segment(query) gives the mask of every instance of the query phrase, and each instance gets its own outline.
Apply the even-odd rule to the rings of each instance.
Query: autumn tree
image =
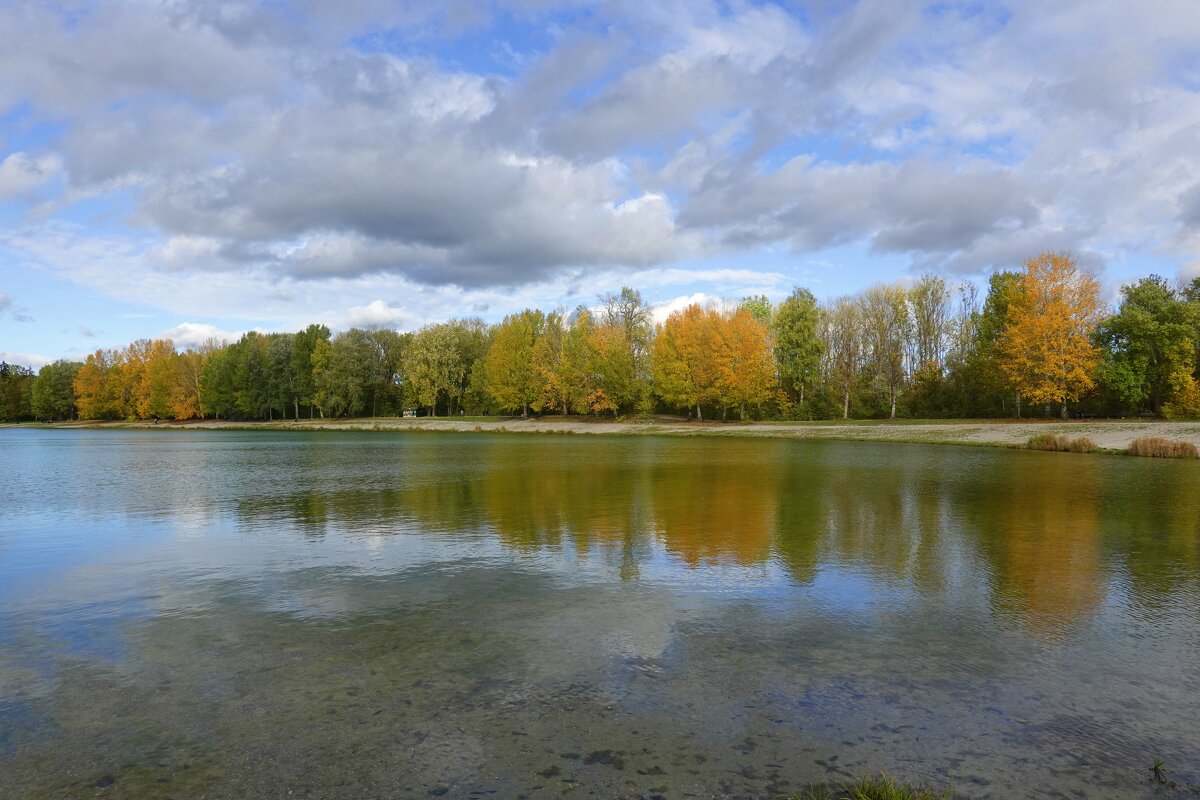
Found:
[[[563,317],[560,312],[552,312],[546,316],[543,332],[535,345],[533,353],[534,366],[540,385],[539,397],[533,405],[535,410],[540,411],[544,408],[555,409],[565,416],[569,413],[571,393],[578,381],[572,373],[563,355],[565,333]]]
[[[485,371],[488,390],[495,402],[503,409],[522,409],[522,416],[527,416],[530,404],[537,402],[540,390],[539,379],[533,363],[534,349],[545,325],[545,315],[539,310],[527,309],[521,312],[507,316],[495,331],[485,362]]]
[[[716,350],[721,402],[738,407],[741,419],[745,419],[747,406],[759,406],[770,399],[776,386],[775,368],[768,326],[753,314],[751,310],[743,306],[730,315],[717,316],[720,347]]]
[[[172,417],[180,420],[204,417],[201,386],[204,370],[209,360],[222,346],[212,338],[197,347],[190,348],[179,354],[174,363],[175,374],[171,384],[169,403]]]
[[[776,308],[772,324],[774,339],[774,352],[779,378],[784,388],[798,397],[799,405],[803,407],[806,389],[814,383],[818,377],[821,357],[824,347],[818,334],[820,311],[815,297],[807,289],[797,288]]]
[[[1027,261],[1021,280],[1021,296],[1009,309],[1008,320],[1000,341],[1000,368],[1009,380],[1031,403],[1061,403],[1061,415],[1066,418],[1068,405],[1093,388],[1100,353],[1091,336],[1099,308],[1099,286],[1093,275],[1079,269],[1075,260],[1066,254],[1044,253]]]
[[[122,417],[124,409],[120,395],[122,362],[120,353],[115,350],[99,349],[86,357],[84,364],[76,374],[72,384],[76,398],[77,408],[81,419],[113,419]]]
[[[695,408],[698,419],[703,419],[701,404],[715,400],[721,376],[713,355],[719,345],[715,320],[718,312],[703,309],[695,303],[682,310],[674,312],[657,329],[651,353],[652,374],[658,394],[669,406]]]
[[[608,412],[616,415],[621,409],[633,406],[639,394],[639,380],[635,358],[636,350],[630,344],[624,326],[606,324],[589,328],[584,352],[586,360],[582,364],[584,377],[585,403],[588,410],[594,413]]]
[[[633,377],[629,389],[630,402],[634,403],[644,410],[648,410],[653,406],[651,379],[650,352],[654,331],[651,308],[644,300],[640,292],[629,287],[623,287],[619,293],[602,295],[598,327],[620,328],[629,351],[633,368]]]

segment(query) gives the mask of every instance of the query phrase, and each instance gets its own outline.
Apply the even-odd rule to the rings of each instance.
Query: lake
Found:
[[[1150,779],[1155,758],[1183,786],[1200,784],[1200,463],[945,446],[766,440],[478,434],[6,429],[0,433],[0,797],[19,797],[766,797],[880,772],[978,797],[1172,797]]]

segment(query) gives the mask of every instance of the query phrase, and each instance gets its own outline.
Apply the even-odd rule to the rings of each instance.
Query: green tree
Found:
[[[1193,374],[1196,368],[1195,332],[1200,321],[1200,305],[1189,303],[1159,276],[1150,276],[1134,284],[1122,287],[1122,300],[1117,312],[1104,320],[1098,328],[1096,337],[1103,350],[1101,380],[1107,390],[1123,402],[1136,408],[1148,401],[1156,415],[1160,416],[1173,388],[1182,378]]]
[[[313,355],[319,342],[328,342],[331,335],[329,328],[318,324],[309,324],[306,329],[297,333],[292,340],[291,370],[295,381],[296,402],[294,406],[295,417],[299,419],[299,405],[309,405],[309,418],[313,418],[317,392],[314,377]]]
[[[479,318],[452,319],[447,325],[454,356],[449,366],[446,392],[449,406],[448,412],[451,416],[468,405],[477,410],[486,405],[487,397],[484,385],[483,364],[491,344],[491,328]]]
[[[25,366],[0,362],[0,421],[18,421],[32,418],[32,393],[34,378],[32,370]]]
[[[797,288],[776,309],[772,323],[774,338],[774,352],[780,380],[784,388],[798,398],[800,408],[804,405],[806,389],[816,381],[824,348],[818,333],[820,321],[820,312],[816,299],[808,289]]]
[[[269,387],[269,365],[267,353],[268,338],[256,332],[252,331],[243,335],[239,342],[229,348],[233,354],[235,367],[233,373],[236,412],[240,417],[250,419],[273,418],[270,400]]]
[[[463,373],[464,368],[458,348],[456,334],[452,325],[444,323],[423,327],[413,336],[405,363],[405,396],[409,402],[428,408],[431,416],[435,415],[439,398],[448,397],[455,387],[456,378]]]
[[[31,407],[33,415],[40,420],[62,420],[75,418],[77,410],[73,385],[75,377],[83,366],[80,362],[59,360],[40,369],[31,386]]]
[[[226,345],[213,351],[204,366],[200,377],[199,388],[202,413],[221,419],[229,419],[237,416],[237,390],[235,378],[237,367],[237,354],[231,346]]]
[[[738,308],[746,311],[760,324],[770,327],[775,313],[771,301],[764,295],[745,296],[740,302]]]
[[[376,401],[385,379],[383,374],[384,352],[369,331],[353,328],[335,336],[325,345],[319,345],[314,354],[314,380],[317,390],[318,403],[324,416],[360,416],[377,411]]]

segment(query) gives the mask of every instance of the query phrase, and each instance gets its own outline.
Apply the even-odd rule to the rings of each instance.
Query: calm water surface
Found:
[[[0,430],[0,797],[624,797],[764,797],[885,769],[899,778],[953,786],[970,797],[1172,797],[1147,779],[1157,757],[1181,784],[1200,784],[1200,463],[896,444],[439,434]]]

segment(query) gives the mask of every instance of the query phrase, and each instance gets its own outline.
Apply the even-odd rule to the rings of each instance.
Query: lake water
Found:
[[[1200,463],[938,446],[765,440],[402,433],[0,430],[0,797],[91,797],[765,797],[881,771],[979,797],[1181,797],[1149,780],[1156,757],[1182,786],[1200,784]]]

